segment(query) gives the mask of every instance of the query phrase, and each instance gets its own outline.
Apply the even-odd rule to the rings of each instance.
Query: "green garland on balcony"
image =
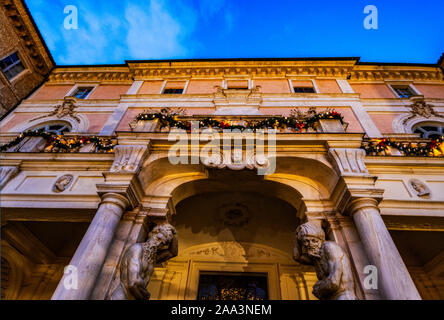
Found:
[[[436,157],[444,156],[444,137],[442,136],[438,138],[431,141],[422,142],[396,141],[386,138],[370,141],[365,141],[361,148],[365,150],[367,155],[384,155],[381,153],[385,153],[389,152],[390,148],[394,148],[398,150],[406,156],[420,156],[424,157],[429,156],[438,156]]]
[[[43,152],[76,152],[85,145],[93,143],[95,149],[99,152],[113,152],[114,145],[117,145],[117,140],[110,138],[105,138],[93,136],[82,136],[82,137],[58,135],[38,130],[28,131],[22,133],[13,140],[1,146],[0,147],[1,152],[7,151],[8,149],[17,145],[27,137],[40,137],[46,140],[46,144]]]
[[[229,121],[225,120],[220,121],[209,117],[199,120],[199,126],[220,129],[228,129],[232,130],[237,129],[241,131],[248,130],[256,130],[269,128],[280,129],[292,128],[296,131],[301,133],[303,129],[311,128],[315,128],[315,123],[324,119],[333,119],[340,120],[341,124],[344,124],[343,117],[341,114],[331,109],[328,109],[320,113],[316,113],[315,108],[310,108],[307,114],[298,113],[297,115],[293,114],[287,117],[283,116],[272,116],[259,121],[246,121],[247,125],[232,125]],[[160,124],[160,128],[166,127],[183,129],[186,130],[191,130],[191,121],[183,120],[179,120],[180,114],[163,108],[160,112],[142,113],[136,117],[136,121],[158,121]]]

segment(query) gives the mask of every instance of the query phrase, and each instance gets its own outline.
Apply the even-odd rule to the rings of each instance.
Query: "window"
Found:
[[[414,96],[417,94],[415,94],[410,86],[392,86],[393,89],[397,94],[400,98],[411,98],[409,97]]]
[[[94,87],[78,87],[71,96],[75,97],[78,99],[86,99],[91,92],[93,88]]]
[[[167,88],[169,89],[165,89],[163,93],[166,94],[181,94],[183,93],[183,89],[175,88]]]
[[[421,134],[421,137],[435,139],[440,137],[444,135],[444,123],[421,123],[417,125],[412,129],[414,133],[418,133]]]
[[[198,293],[198,300],[268,300],[267,276],[260,274],[244,274],[228,273],[224,274],[212,273],[207,274],[200,274]]]
[[[16,52],[7,57],[0,61],[0,66],[2,71],[5,75],[8,80],[12,79],[23,71],[25,68],[18,56],[17,52]]]
[[[50,123],[52,124],[48,124],[41,126],[40,126],[33,130],[35,130],[43,132],[53,133],[59,135],[63,134],[67,132],[70,132],[71,129],[70,126],[64,123]]]
[[[294,87],[294,92],[297,93],[315,93],[315,91],[313,87]]]
[[[227,89],[234,90],[248,90],[248,87],[230,87]]]

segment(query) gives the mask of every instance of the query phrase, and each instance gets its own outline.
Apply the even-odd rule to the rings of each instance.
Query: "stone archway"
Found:
[[[278,250],[288,257],[284,261],[266,262],[262,271],[256,269],[258,261],[247,261],[240,265],[240,261],[218,261],[219,265],[215,265],[213,260],[208,262],[214,267],[214,271],[231,269],[229,272],[259,272],[269,274],[273,279],[273,284],[269,287],[274,291],[268,296],[273,299],[312,299],[311,288],[316,280],[313,268],[302,266],[288,258],[292,253],[294,237],[293,233],[300,221],[306,218],[307,209],[306,202],[310,203],[311,209],[315,208],[317,213],[325,211],[324,205],[329,203],[334,187],[339,179],[337,174],[325,155],[311,154],[307,158],[286,156],[278,159],[276,173],[266,176],[260,176],[253,170],[246,169],[237,171],[225,169],[208,168],[202,164],[182,164],[172,165],[168,160],[166,153],[157,151],[152,153],[145,159],[137,176],[139,193],[143,194],[143,205],[136,211],[138,216],[146,215],[153,222],[181,216],[177,209],[180,203],[197,196],[206,197],[210,194],[217,195],[228,192],[233,192],[241,194],[254,193],[257,199],[271,198],[276,203],[285,203],[287,215],[294,220],[290,223],[278,219],[272,214],[266,218],[287,228],[280,238],[281,247],[272,241],[260,241],[256,238],[248,238],[239,237],[239,232],[232,232],[233,237],[218,237],[211,239],[201,239],[196,243],[184,246],[185,234],[182,230],[178,230],[179,240],[179,256],[158,267],[150,281],[149,288],[152,299],[195,299],[196,277],[188,273],[195,258],[184,258],[182,252],[190,247],[206,245],[213,243],[251,243],[257,246],[265,246],[273,250]],[[103,277],[104,290],[109,290],[118,280],[119,257],[114,263],[115,267],[110,272],[118,271],[111,277]],[[132,228],[126,247],[138,239],[142,239],[147,236],[141,227]],[[242,219],[234,221],[242,228]],[[212,221],[207,221],[207,225],[211,225]],[[272,237],[270,231],[267,240]],[[281,270],[274,273],[269,270]],[[262,226],[268,223],[263,220]]]
[[[170,211],[174,210],[173,221],[179,235],[179,255],[161,268],[157,268],[149,286],[153,299],[196,299],[200,272],[224,273],[265,274],[268,280],[269,299],[315,299],[310,290],[317,279],[313,268],[300,265],[291,258],[293,246],[294,231],[304,217],[306,208],[303,200],[304,196],[295,186],[300,187],[306,196],[318,199],[326,196],[326,188],[318,187],[319,183],[302,176],[296,179],[285,172],[281,172],[271,177],[258,176],[254,171],[209,170],[205,171],[196,166],[187,172],[185,167],[174,168],[177,171],[165,178],[158,170],[150,177],[152,184],[147,188],[150,194],[157,192],[159,196],[163,193],[169,194]],[[157,174],[159,179],[151,179]]]

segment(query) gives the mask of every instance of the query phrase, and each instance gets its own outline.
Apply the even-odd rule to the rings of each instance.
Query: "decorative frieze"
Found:
[[[357,66],[350,72],[348,76],[348,80],[357,81],[374,81],[395,80],[430,81],[439,81],[443,79],[443,75],[439,68],[431,67],[433,68],[420,68],[416,67],[404,68],[403,69],[394,67],[382,68],[378,70],[378,66],[374,65],[367,68],[361,66]]]
[[[220,60],[184,62],[177,61],[153,63],[147,62],[129,62],[124,66],[87,68],[58,68],[50,75],[49,82],[77,82],[81,81],[102,82],[128,82],[153,79],[180,79],[218,77],[222,78],[230,76],[243,77],[241,76],[260,77],[283,78],[295,76],[306,76],[322,78],[348,79],[354,81],[410,80],[417,81],[438,81],[443,79],[442,71],[435,67],[409,66],[404,67],[392,66],[365,65],[357,64],[358,60],[354,59],[338,61],[325,60],[307,61],[290,60],[224,61]]]
[[[258,244],[232,241],[225,241],[223,242],[212,243],[186,249],[181,253],[181,257],[200,259],[204,260],[209,259],[235,261],[250,261],[254,260],[265,261],[272,261],[291,262],[289,256],[283,256],[281,252],[275,251],[270,248]]]
[[[230,152],[218,152],[213,154],[209,157],[203,158],[202,162],[205,166],[209,168],[237,170],[242,170],[247,169],[251,170],[256,169],[266,170],[270,166],[270,162],[267,156],[253,153],[248,154],[245,152],[234,152],[237,150],[233,150]]]
[[[110,82],[129,83],[133,83],[133,77],[127,68],[123,67],[116,70],[112,69],[112,68],[104,70],[98,67],[93,70],[77,69],[57,69],[50,74],[49,78],[49,82],[52,83],[62,82],[66,82],[70,83],[83,81],[84,82]]]

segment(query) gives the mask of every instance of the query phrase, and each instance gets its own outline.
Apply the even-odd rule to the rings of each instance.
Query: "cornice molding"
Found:
[[[77,81],[118,82],[129,83],[135,80],[150,80],[169,79],[174,80],[196,78],[212,78],[241,77],[264,77],[285,79],[297,76],[308,76],[314,78],[348,79],[352,81],[375,81],[398,80],[425,81],[440,81],[444,79],[442,70],[435,66],[423,66],[379,65],[358,65],[356,60],[293,60],[288,61],[276,59],[264,61],[259,60],[195,61],[143,62],[129,62],[125,65],[93,66],[80,66],[58,67],[54,70],[49,78],[49,83],[72,82]]]
[[[358,80],[361,81],[374,81],[397,80],[432,81],[441,81],[444,79],[442,70],[437,67],[400,66],[370,66],[366,65],[364,66],[360,65],[354,67],[349,76],[349,80],[354,81]]]
[[[70,83],[79,81],[98,82],[106,83],[107,82],[112,82],[127,83],[129,84],[133,82],[133,76],[127,68],[123,68],[119,67],[115,68],[102,68],[99,66],[92,68],[83,68],[79,67],[75,68],[57,68],[50,74],[49,79],[49,83]]]

